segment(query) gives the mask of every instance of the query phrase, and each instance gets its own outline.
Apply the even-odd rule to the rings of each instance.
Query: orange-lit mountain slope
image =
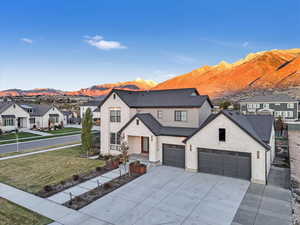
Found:
[[[191,87],[197,88],[201,94],[207,94],[211,97],[218,97],[252,88],[258,89],[273,88],[283,88],[300,85],[300,49],[291,49],[287,50],[274,50],[249,54],[246,58],[231,64],[223,61],[219,64],[214,66],[205,66],[183,75],[175,77],[157,85],[154,89],[186,88]]]

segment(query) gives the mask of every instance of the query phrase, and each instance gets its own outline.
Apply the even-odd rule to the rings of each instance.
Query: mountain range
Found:
[[[138,79],[134,81],[121,82],[117,83],[97,85],[88,88],[84,88],[77,91],[64,91],[52,89],[39,89],[27,90],[13,89],[0,91],[0,96],[19,96],[24,95],[28,96],[45,95],[76,95],[99,96],[104,96],[113,88],[118,88],[130,90],[147,90],[152,89],[156,90],[163,89],[186,88],[196,88],[202,94],[207,94],[212,98],[216,98],[243,92],[248,90],[253,91],[286,89],[300,86],[300,47],[294,49],[262,51],[264,52],[251,53],[244,58],[234,63],[230,63],[223,61],[216,65],[212,66],[207,65],[182,75],[170,79],[158,84],[154,81]]]
[[[43,88],[39,88],[31,90],[12,89],[1,91],[0,92],[0,96],[29,96],[48,95],[46,96],[63,95],[76,96],[81,95],[90,96],[94,96],[94,97],[107,95],[113,88],[116,88],[128,90],[148,90],[156,86],[158,84],[157,83],[153,81],[140,79],[135,79],[137,80],[131,81],[122,82],[107,84],[99,85],[95,85],[89,88],[84,88],[77,91],[64,91],[53,89],[47,88],[41,89]]]

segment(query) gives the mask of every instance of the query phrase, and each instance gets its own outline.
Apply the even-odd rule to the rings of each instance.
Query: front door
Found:
[[[141,137],[141,152],[144,153],[149,153],[149,137]]]

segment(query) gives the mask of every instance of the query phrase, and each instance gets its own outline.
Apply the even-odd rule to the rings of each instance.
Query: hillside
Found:
[[[110,92],[111,88],[117,88],[131,90],[147,90],[153,88],[157,83],[153,81],[144,80],[140,79],[133,81],[121,82],[109,84],[97,85],[93,86],[89,88],[81,89],[77,91],[64,91],[46,88],[42,89],[42,88],[30,90],[12,89],[1,91],[0,92],[0,96],[30,96],[45,95],[49,96],[62,95],[70,95],[74,96],[78,95],[95,96],[101,96],[105,95]]]
[[[173,78],[161,83],[152,89],[187,88],[192,87],[197,88],[201,94],[207,94],[213,98],[229,95],[247,90],[258,90],[285,88],[300,86],[300,48],[296,49],[282,50],[274,50],[262,52],[252,53],[247,56],[243,59],[232,64],[223,61],[214,66],[205,66],[183,75]]]

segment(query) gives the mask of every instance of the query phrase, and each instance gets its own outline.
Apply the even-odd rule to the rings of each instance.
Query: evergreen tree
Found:
[[[88,157],[90,151],[92,147],[92,130],[93,122],[92,113],[90,109],[88,108],[85,113],[83,120],[82,127],[81,135],[82,147],[81,149],[83,154],[86,153]]]

